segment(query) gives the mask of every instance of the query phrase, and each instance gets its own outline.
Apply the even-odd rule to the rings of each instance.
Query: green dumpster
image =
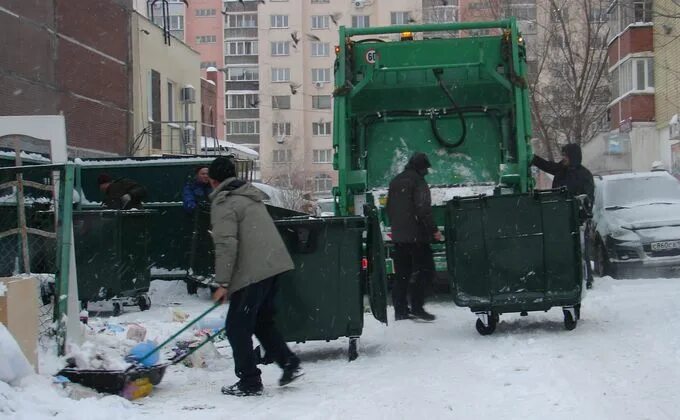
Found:
[[[526,313],[530,311],[546,311],[555,306],[563,308],[565,328],[575,329],[580,312],[583,276],[577,200],[560,191],[537,192],[530,194],[489,196],[455,199],[447,204],[446,236],[448,268],[455,303],[459,306],[468,307],[479,316],[476,326],[481,335],[492,334],[502,313]]]
[[[283,219],[275,222],[295,264],[295,269],[280,276],[278,283],[276,324],[287,342],[302,342],[318,340],[330,341],[343,337],[350,337],[349,357],[351,361],[358,356],[356,345],[364,324],[364,312],[363,295],[367,285],[374,318],[387,323],[386,294],[383,246],[376,217],[334,217],[318,219]],[[364,247],[364,238],[368,239],[368,247]]]
[[[142,311],[148,309],[151,304],[147,294],[150,282],[150,273],[148,257],[148,220],[154,212],[147,210],[88,210],[74,212],[73,219],[75,255],[77,267],[78,287],[79,299],[84,302],[106,300],[113,300],[114,314],[119,314],[124,305],[138,305]]]

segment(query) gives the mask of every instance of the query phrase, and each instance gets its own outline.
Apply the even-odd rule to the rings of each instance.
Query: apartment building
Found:
[[[334,48],[338,42],[337,28],[342,25],[349,27],[385,26],[412,22],[421,16],[422,4],[407,0],[363,0],[349,1],[327,0],[301,0],[269,1],[257,8],[259,51],[259,114],[261,171],[263,180],[313,193],[316,197],[329,196],[333,185],[337,185],[337,176],[332,167],[332,125]]]
[[[680,176],[680,7],[676,1],[670,0],[655,0],[654,5],[654,75],[656,126],[663,160],[667,168],[671,170],[674,175]],[[671,149],[669,157],[665,152]]]

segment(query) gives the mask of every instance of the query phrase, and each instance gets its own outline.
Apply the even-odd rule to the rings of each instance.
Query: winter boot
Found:
[[[420,309],[412,311],[411,316],[416,319],[424,321],[429,321],[427,322],[433,321],[436,319],[435,315],[429,313],[422,308],[420,308]]]
[[[298,378],[304,375],[304,372],[300,365],[300,360],[296,357],[292,357],[283,367],[283,373],[279,381],[279,386],[284,386],[292,382]]]
[[[238,382],[230,386],[224,386],[221,390],[223,394],[228,395],[241,397],[246,396],[258,396],[262,395],[263,390],[263,386],[261,382],[257,382],[250,384],[246,384],[242,381],[238,381]]]

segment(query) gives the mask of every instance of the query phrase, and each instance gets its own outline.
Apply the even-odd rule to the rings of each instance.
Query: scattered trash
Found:
[[[127,331],[127,339],[135,341],[139,343],[145,340],[147,331],[144,327],[138,324],[130,324]]]
[[[158,362],[160,357],[158,351],[151,353],[152,351],[156,349],[157,345],[154,341],[148,340],[135,345],[131,350],[126,358],[126,361],[139,363],[146,367],[149,367],[154,365]]]
[[[84,310],[81,311],[79,315],[80,321],[85,324],[89,324],[88,323],[89,314],[88,311],[84,309]]]
[[[191,316],[185,312],[181,309],[175,308],[172,313],[174,323],[175,322],[184,322]]]

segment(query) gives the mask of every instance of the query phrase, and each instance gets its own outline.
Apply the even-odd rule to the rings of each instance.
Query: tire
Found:
[[[564,318],[564,325],[566,330],[570,331],[575,329],[577,325],[578,321],[578,319],[574,319],[570,311],[566,310],[563,310]],[[579,307],[577,318],[579,314],[580,316],[580,309]]]
[[[489,325],[485,326],[481,319],[477,319],[475,326],[479,334],[484,336],[486,335],[490,335],[494,333],[499,318],[497,314],[491,314],[488,318]]]
[[[605,246],[602,241],[598,241],[597,243],[595,255],[595,271],[600,277],[611,276],[612,274],[611,266],[609,262],[607,257],[608,253]]]
[[[118,302],[114,302],[113,305],[113,316],[115,316],[116,317],[121,315],[122,313],[122,303]]]
[[[151,301],[149,297],[150,296],[143,294],[145,295],[142,295],[138,296],[138,306],[141,311],[145,311],[149,309],[151,305]]]

